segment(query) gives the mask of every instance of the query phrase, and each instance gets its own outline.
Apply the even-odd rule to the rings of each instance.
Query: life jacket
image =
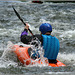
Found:
[[[59,41],[56,37],[49,35],[42,35],[43,37],[43,45],[44,53],[44,57],[45,57],[51,60],[56,60],[59,50]]]

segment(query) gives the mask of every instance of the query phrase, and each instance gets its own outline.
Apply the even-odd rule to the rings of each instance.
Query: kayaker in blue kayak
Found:
[[[28,33],[29,26],[26,22],[26,25],[23,32],[21,34],[21,38],[20,36],[21,42],[23,42],[25,44],[29,44],[35,36],[36,37],[37,37],[41,43],[43,47],[44,51],[44,57],[46,57],[47,58],[49,63],[57,63],[57,59],[56,61],[58,53],[59,52],[59,48],[60,44],[59,46],[59,41],[56,37],[51,35],[52,30],[52,26],[48,23],[44,23],[40,25],[39,30],[41,33],[42,34],[36,34],[32,36],[29,36]]]

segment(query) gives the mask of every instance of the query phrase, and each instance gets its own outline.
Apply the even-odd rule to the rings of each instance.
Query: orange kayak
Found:
[[[27,65],[32,64],[36,64],[36,63],[40,64],[44,64],[39,58],[38,61],[35,60],[31,58],[29,52],[28,52],[30,47],[23,47],[18,45],[14,45],[15,49],[14,52],[17,56],[20,62],[23,64]],[[45,63],[49,64],[47,65],[49,66],[54,67],[67,66],[61,62],[57,60],[57,63],[48,63],[48,60],[46,58]]]

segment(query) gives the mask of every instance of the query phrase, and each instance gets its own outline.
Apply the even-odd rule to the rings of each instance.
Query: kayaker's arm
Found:
[[[25,44],[30,44],[28,43],[32,41],[32,38],[37,37],[40,41],[41,43],[43,41],[43,37],[39,34],[38,34],[31,36],[28,35],[28,31],[29,30],[25,29],[24,30],[21,34],[21,38],[20,36],[21,42],[23,42]]]
[[[29,24],[28,26],[27,22],[24,30],[21,34],[21,42],[23,42],[25,44],[29,44],[29,42],[31,42],[34,37],[37,37],[41,43],[43,40],[43,39],[42,35],[38,34],[32,36],[28,36],[28,34]]]
[[[21,42],[25,43],[23,44],[28,44],[30,40],[31,41],[32,40],[32,36],[26,36],[28,35],[28,31],[29,30],[25,29],[24,30],[21,34],[21,38],[20,36]]]

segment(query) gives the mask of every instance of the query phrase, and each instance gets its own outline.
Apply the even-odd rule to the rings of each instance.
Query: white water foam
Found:
[[[62,34],[58,37],[63,38],[74,38],[75,40],[75,30],[68,30],[70,31],[66,31],[62,32]]]
[[[62,62],[69,66],[70,65],[75,65],[75,54],[74,53],[70,54],[68,54],[62,53],[64,54],[59,53],[58,56],[58,58],[57,59]]]
[[[7,67],[14,66],[15,67],[19,64],[16,63],[17,59],[15,54],[13,52],[14,48],[13,47],[14,44],[13,43],[9,41],[7,47],[7,49],[6,47],[1,57],[0,58],[0,65],[1,69],[3,66],[4,68]],[[15,61],[15,62],[14,63],[14,61]]]

